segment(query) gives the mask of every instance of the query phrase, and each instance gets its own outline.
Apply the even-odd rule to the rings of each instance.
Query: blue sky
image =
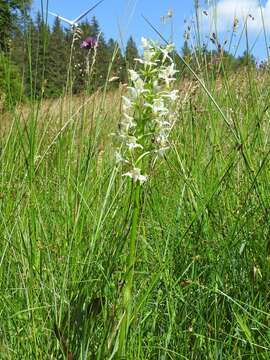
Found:
[[[157,38],[157,36],[144,21],[141,14],[145,15],[159,30],[167,39],[173,33],[173,40],[179,49],[183,43],[183,34],[188,24],[192,24],[191,21],[194,11],[194,2],[191,0],[105,0],[102,4],[97,7],[93,12],[88,15],[89,20],[95,14],[105,35],[106,40],[111,37],[115,39],[123,40],[124,43],[131,34],[139,45],[141,36],[153,38]],[[260,0],[223,0],[215,1],[217,5],[214,8],[209,0],[210,6],[206,7],[207,0],[200,0],[203,10],[207,10],[208,15],[204,15],[201,11],[201,25],[204,32],[203,41],[209,41],[207,34],[214,31],[218,33],[222,42],[230,36],[228,30],[232,29],[232,24],[235,16],[239,19],[239,26],[238,33],[234,38],[235,45],[237,44],[244,22],[248,18],[247,24],[250,44],[257,42],[253,50],[256,57],[261,58],[266,57],[266,48],[262,34],[262,15],[264,20],[264,24],[266,31],[270,33],[270,0],[265,0],[261,1],[262,7],[259,6]],[[86,9],[95,4],[98,0],[48,0],[48,9],[70,19],[73,19]],[[173,19],[165,24],[161,22],[161,17],[165,15],[169,9],[173,10]],[[34,6],[33,13],[40,7],[42,2],[45,9],[47,1],[34,0]],[[243,40],[239,52],[240,54],[245,47],[245,40]],[[53,17],[49,16],[48,22],[53,23]],[[185,24],[185,19],[189,22]]]
[[[159,17],[166,15],[168,9],[174,9],[174,27],[175,41],[182,41],[184,26],[184,19],[191,16],[193,7],[192,1],[188,0],[181,1],[177,0],[104,0],[104,2],[96,8],[93,12],[88,15],[89,20],[95,14],[107,39],[111,37],[118,39],[123,37],[125,41],[131,34],[139,43],[141,36],[150,37],[155,36],[143,19],[141,14],[145,15],[154,24],[165,34],[171,34],[171,24],[163,25]],[[49,10],[65,17],[72,19],[98,1],[96,0],[79,0],[75,1],[65,0],[49,0]],[[34,9],[40,8],[41,0],[34,0]],[[53,21],[53,17],[49,16],[49,22]],[[43,0],[44,8],[47,0]]]

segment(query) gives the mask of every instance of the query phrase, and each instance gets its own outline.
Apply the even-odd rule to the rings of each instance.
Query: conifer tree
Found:
[[[44,21],[39,11],[37,15],[35,24],[31,24],[31,47],[28,54],[29,60],[30,75],[30,79],[32,94],[35,97],[39,97],[45,94],[46,87],[48,80],[48,47],[50,32],[48,25]]]
[[[80,43],[88,37],[92,37],[93,31],[90,23],[86,18],[80,25],[80,29],[82,32],[80,38],[76,39],[74,43],[74,47],[72,57],[72,62],[73,84],[73,91],[75,94],[84,91],[89,81],[89,76],[88,72],[90,71],[91,63],[92,63],[93,49],[88,50],[80,48]],[[65,39],[69,42],[69,48],[73,39]]]
[[[0,50],[5,52],[9,51],[12,32],[16,26],[17,21],[20,14],[26,14],[29,10],[30,5],[32,0],[0,0]]]
[[[95,89],[96,89],[104,84],[106,80],[108,71],[109,61],[110,63],[110,58],[107,45],[103,34],[100,29],[100,27],[96,18],[97,17],[93,17],[92,20],[91,24],[92,28],[92,36],[97,39],[98,39],[98,45],[97,49],[96,54],[95,64],[93,77],[91,82],[94,90]]]
[[[256,66],[256,62],[254,57],[249,51],[245,50],[242,56],[238,57],[238,66],[242,66],[247,67],[247,66],[254,67]]]
[[[74,76],[73,92],[78,93],[86,89],[89,92],[93,92],[105,83],[108,71],[109,59],[108,47],[103,34],[100,29],[97,19],[94,16],[91,22],[85,21],[79,25],[83,33],[81,41],[88,37],[94,38],[97,42],[97,48],[87,49],[80,49],[80,41],[75,42],[75,48],[73,54],[73,60],[72,60]]]
[[[64,88],[66,83],[66,79],[68,59],[68,50],[65,43],[65,34],[61,25],[59,18],[56,18],[55,20],[50,34],[48,48],[48,61],[46,65],[47,69],[46,71],[47,79],[46,96],[58,96],[62,94]]]
[[[136,62],[134,59],[138,58],[139,56],[138,50],[135,42],[132,37],[130,37],[127,42],[125,53],[125,57],[127,62],[127,67],[130,68],[134,68],[136,64]]]
[[[19,26],[15,29],[14,29],[10,45],[9,52],[10,50],[10,57],[13,62],[17,65],[22,76],[23,78],[26,70],[26,53],[27,49],[26,32],[26,24],[29,23],[29,18],[25,23],[23,27]]]
[[[107,44],[109,60],[110,58],[112,61],[115,54],[114,62],[113,60],[112,67],[111,72],[111,77],[117,77],[119,78],[117,82],[114,83],[118,84],[117,83],[125,81],[126,75],[126,69],[125,60],[123,56],[119,45],[118,42],[110,38]]]
[[[183,57],[186,62],[190,62],[190,60],[192,56],[192,52],[190,48],[187,40],[185,40],[181,51]]]
[[[7,109],[11,109],[16,103],[16,102],[22,98],[23,91],[22,84],[19,71],[17,65],[13,64],[10,58],[2,52],[0,52],[0,112]]]

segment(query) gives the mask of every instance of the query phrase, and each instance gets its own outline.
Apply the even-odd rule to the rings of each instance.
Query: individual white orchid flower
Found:
[[[168,146],[166,147],[160,147],[159,149],[155,150],[155,152],[159,157],[163,157],[167,151],[170,147]]]
[[[154,99],[153,102],[152,108],[154,113],[158,113],[167,114],[169,111],[169,109],[165,107],[165,104],[163,99],[161,98],[156,98],[158,99]]]
[[[145,182],[146,182],[148,177],[146,175],[142,175],[141,173],[141,169],[139,168],[133,168],[132,170],[122,175],[122,176],[126,176],[131,178],[135,182],[139,181],[141,185],[142,184]]]
[[[128,98],[126,96],[122,96],[123,104],[124,111],[126,111],[131,108],[132,108],[132,101]]]
[[[170,65],[160,70],[159,77],[159,78],[164,80],[166,84],[167,88],[170,84],[170,83],[176,80],[174,76],[178,71],[175,68],[175,67],[174,63],[171,63]]]
[[[133,127],[136,126],[136,121],[135,123],[134,118],[126,113],[124,113],[123,116],[122,124],[125,124],[129,126],[129,127]]]
[[[127,144],[126,142],[127,147],[131,150],[138,148],[143,149],[143,146],[142,145],[137,143],[137,138],[134,136],[129,136],[127,139]]]
[[[148,39],[147,39],[143,37],[141,39],[141,45],[144,50],[146,50],[150,48],[151,48],[151,44]]]
[[[117,150],[115,154],[116,163],[118,164],[121,163],[129,163],[123,156],[121,152],[119,151],[121,150]]]
[[[177,90],[173,90],[169,92],[165,92],[163,95],[164,98],[168,98],[169,100],[173,102],[177,101],[177,100],[179,97],[178,93],[180,92]]]
[[[163,55],[162,63],[163,63],[168,59],[172,62],[173,62],[172,57],[170,55],[174,50],[175,49],[175,45],[173,44],[168,44],[165,48],[161,48],[161,51]]]
[[[140,76],[136,71],[132,70],[128,70],[130,76],[130,80],[133,82],[139,79],[140,77]]]
[[[142,94],[149,91],[148,89],[145,89],[145,85],[144,81],[140,78],[136,79],[138,80],[133,81],[133,87],[128,87],[128,88],[130,92],[132,97],[135,99],[137,98]]]

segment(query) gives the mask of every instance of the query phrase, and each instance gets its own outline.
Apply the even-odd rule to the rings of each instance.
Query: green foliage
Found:
[[[249,51],[245,50],[242,56],[241,56],[237,59],[239,68],[240,67],[254,67],[256,63],[255,58]]]
[[[98,47],[96,53],[92,57],[92,62],[94,57],[96,57],[94,66],[91,80],[90,81],[92,90],[94,90],[105,84],[107,76],[109,64],[111,59],[110,60],[107,44],[103,33],[102,33],[97,20],[94,16],[91,23],[92,30],[90,36],[94,37],[94,38],[98,39]],[[91,59],[90,62],[91,64]]]
[[[139,58],[139,55],[137,47],[135,42],[132,37],[130,37],[127,42],[125,54],[125,56],[127,63],[127,67],[130,68],[134,68],[136,64],[136,60],[135,62],[134,59]]]
[[[68,45],[65,40],[65,34],[61,26],[59,18],[56,18],[49,37],[48,52],[48,61],[46,65],[47,69],[47,74],[48,80],[46,85],[45,96],[58,96],[62,94],[66,84],[67,78],[66,78],[68,63],[68,50],[67,52]]]
[[[121,52],[120,45],[115,40],[111,39],[110,38],[107,44],[108,48],[109,56],[112,60],[113,56],[115,56],[115,58],[112,64],[111,74],[111,77],[119,77],[118,81],[113,84],[115,84],[126,81],[126,62]]]
[[[3,52],[0,52],[0,110],[11,109],[16,103],[18,100],[22,99],[23,93],[22,80],[17,66],[11,62],[11,60],[6,56],[5,56]]]
[[[47,97],[56,97],[62,94],[66,87],[69,80],[72,84],[72,93],[78,94],[86,90],[90,93],[105,85],[107,78],[109,68],[110,70],[110,76],[115,76],[119,77],[118,83],[126,78],[126,73],[125,62],[118,44],[111,38],[107,43],[100,29],[97,19],[93,18],[91,24],[86,20],[79,25],[82,32],[80,37],[73,38],[74,34],[69,30],[64,30],[58,18],[51,29],[45,24],[39,12],[35,21],[28,21],[28,27],[26,33],[26,37],[19,31],[13,41],[20,44],[12,49],[12,55],[14,59],[20,66],[21,71],[25,74],[25,84],[27,96],[34,98]],[[88,50],[80,48],[80,43],[87,37],[92,37],[98,40],[98,48]]]
[[[71,71],[73,75],[72,79],[73,81],[73,92],[76,94],[80,93],[86,89],[90,94],[104,85],[107,78],[108,69],[111,59],[107,44],[103,34],[100,29],[97,19],[94,16],[90,24],[86,19],[80,26],[82,33],[81,38],[76,40],[74,43],[74,47],[72,53],[72,59],[71,63],[72,67]],[[96,49],[81,49],[80,44],[86,37],[92,37],[98,41],[98,45]],[[72,35],[67,33],[68,45],[69,50],[72,42]]]
[[[254,56],[245,50],[242,56],[236,57],[230,53],[226,51],[223,47],[218,44],[215,50],[209,50],[207,46],[200,48],[191,48],[188,41],[186,39],[181,50],[181,55],[185,61],[195,72],[199,74],[203,72],[214,79],[219,76],[228,76],[228,74],[232,74],[242,70],[242,69],[247,67],[252,70],[256,70],[256,64]],[[183,63],[179,63],[179,68],[181,72],[181,76],[184,77],[191,78],[192,77],[190,72]]]
[[[11,13],[10,8],[8,4],[5,0],[1,0],[0,3],[0,50],[5,51],[7,51],[8,47],[8,42],[10,31],[11,17]]]
[[[18,21],[18,14],[26,14],[29,9],[30,5],[32,1],[30,0],[0,0],[0,50],[7,52],[10,47],[10,43],[12,36],[11,37],[12,32],[16,26],[16,22]]]
[[[238,59],[221,48],[211,51],[206,48],[192,49],[186,43],[183,50],[184,58],[196,73],[197,79],[185,72],[189,80],[176,85],[180,96],[179,111],[175,117],[175,129],[171,132],[172,146],[165,156],[151,166],[151,176],[143,189],[142,212],[138,220],[139,234],[136,238],[136,259],[130,323],[125,359],[153,359],[268,360],[270,349],[270,285],[269,194],[270,187],[269,162],[270,145],[269,130],[269,72],[258,73],[248,52]],[[132,214],[130,188],[116,168],[111,134],[116,131],[121,109],[122,92],[113,91],[106,97],[67,97],[58,101],[48,100],[15,112],[8,133],[0,136],[1,173],[0,180],[0,227],[1,233],[0,280],[0,359],[30,360],[41,359],[119,359],[112,351],[119,343],[117,333],[121,324],[121,299],[130,269],[125,265],[128,254],[127,241],[131,227],[130,218]],[[22,81],[13,59],[24,76],[28,96],[34,98],[61,96],[69,70],[73,92],[79,94],[86,89],[91,92],[104,86],[109,66],[112,74],[125,80],[124,60],[117,42],[100,37],[100,55],[81,49],[77,40],[71,53],[72,33],[62,29],[58,20],[50,30],[39,15],[35,21],[29,21],[27,34],[17,31],[9,55],[0,52],[0,101],[5,98],[5,108],[12,107],[22,94]],[[98,36],[100,30],[97,21],[82,24],[83,37]],[[126,54],[131,67],[136,53],[134,43],[130,42]],[[85,76],[88,60],[93,72]],[[117,57],[112,65],[111,59],[116,50]],[[11,36],[8,28],[6,38]]]
[[[134,282],[133,310],[126,359],[155,359],[268,360],[270,347],[269,296],[270,269],[269,214],[269,89],[269,75],[247,77],[243,72],[230,78],[221,77],[218,81],[203,78],[220,107],[228,117],[229,123],[224,122],[219,110],[195,81],[180,89],[180,104],[172,139],[173,148],[167,152],[165,159],[158,161],[144,190],[143,214],[140,218],[140,233],[136,244],[137,258]],[[39,108],[29,107],[27,121],[23,115],[19,117],[7,136],[1,136],[0,219],[2,250],[0,261],[0,306],[1,312],[0,335],[0,358],[22,360],[51,359],[109,359],[117,342],[116,333],[120,324],[120,299],[126,279],[127,235],[130,229],[130,187],[114,169],[114,150],[110,134],[116,131],[121,99],[116,92],[104,104],[98,96],[89,103],[78,97],[72,101],[46,102]]]
[[[33,99],[35,98],[39,98],[44,95],[47,81],[48,77],[48,73],[50,69],[48,59],[49,59],[48,48],[49,38],[50,32],[49,28],[42,19],[42,16],[38,11],[35,23],[29,21],[28,34],[27,32],[28,37],[25,42],[26,50],[26,65],[25,69],[26,77],[25,75],[26,83],[27,95]]]
[[[28,6],[31,1],[6,1],[0,0],[2,14],[0,18],[0,32],[2,31],[0,38],[0,47],[10,52],[13,62],[18,66],[23,77],[26,96],[33,99],[44,97],[57,97],[69,88],[75,94],[79,94],[86,90],[89,94],[106,85],[110,88],[120,83],[127,81],[127,68],[134,68],[139,65],[133,60],[140,56],[134,39],[130,37],[122,54],[119,44],[113,39],[106,40],[95,16],[90,23],[86,20],[79,25],[82,30],[81,38],[73,42],[73,32],[69,29],[63,29],[60,19],[56,19],[51,29],[39,12],[35,20],[25,17],[25,25],[20,28],[18,21],[18,14],[27,14]],[[198,74],[206,73],[210,77],[214,78],[238,71],[245,67],[252,69],[256,68],[254,57],[248,51],[238,58],[229,53],[219,44],[217,39],[212,39],[215,49],[210,51],[206,45],[192,47],[187,37],[182,48],[182,55],[186,63]],[[89,50],[81,49],[79,44],[87,37],[98,38],[98,48]],[[192,77],[190,72],[176,55],[175,59],[177,66],[180,71],[177,77],[180,79]],[[118,79],[111,83],[107,84],[108,77]]]

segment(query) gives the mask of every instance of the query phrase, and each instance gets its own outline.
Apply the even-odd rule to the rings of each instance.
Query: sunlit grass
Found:
[[[222,73],[215,77],[202,65],[201,72],[190,78],[180,79],[174,87],[179,90],[179,108],[171,139],[171,148],[152,170],[146,183],[137,226],[136,257],[133,279],[131,323],[125,348],[126,359],[268,359],[270,347],[269,298],[270,243],[269,238],[269,144],[269,73],[246,68],[237,73]],[[115,145],[111,133],[116,132],[122,110],[121,96],[126,93],[126,84],[112,91],[100,90],[90,96],[84,94],[20,104],[12,111],[1,116],[0,165],[0,232],[1,236],[0,269],[0,359],[117,359],[118,334],[123,320],[123,292],[127,270],[128,240],[130,229],[130,185],[115,168]]]
[[[133,324],[130,329],[127,358],[184,358],[189,359],[208,358],[217,359],[268,358],[269,346],[269,310],[268,306],[269,248],[268,212],[269,202],[269,113],[268,109],[269,95],[263,81],[259,82],[255,74],[250,86],[243,86],[244,73],[225,82],[222,78],[208,85],[243,143],[236,144],[234,135],[223,121],[215,106],[195,81],[185,82],[179,117],[173,136],[172,148],[163,162],[159,164],[146,187],[145,201],[140,222],[140,232],[135,277]],[[110,135],[118,123],[121,91],[108,96],[107,105],[103,106],[98,97],[73,99],[72,114],[65,111],[64,100],[42,104],[36,113],[35,108],[16,111],[6,135],[1,139],[1,234],[2,239],[1,266],[1,357],[7,359],[66,358],[68,353],[75,358],[110,358],[117,332],[127,251],[126,238],[128,232],[127,213],[130,201],[125,182],[114,172],[113,157],[114,149]]]

